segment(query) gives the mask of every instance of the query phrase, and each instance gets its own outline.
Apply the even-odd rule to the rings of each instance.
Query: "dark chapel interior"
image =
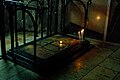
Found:
[[[120,27],[119,29],[120,21],[120,0],[0,0],[0,80],[119,80],[120,78],[120,33],[119,35]]]

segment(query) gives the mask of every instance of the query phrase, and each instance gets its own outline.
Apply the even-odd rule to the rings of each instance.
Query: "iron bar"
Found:
[[[55,33],[58,33],[58,7],[59,1],[60,0],[56,1],[55,8]]]
[[[37,24],[37,28],[36,26],[37,30],[37,35],[35,36],[38,36],[38,10],[39,12],[38,1],[36,4],[37,8],[37,10],[35,12],[35,20]]]
[[[37,32],[37,22],[33,20],[34,32],[34,64],[33,64],[35,68],[36,66],[36,48],[37,50],[36,46],[37,48],[36,44]]]
[[[63,1],[65,0],[61,0],[61,4],[60,2],[61,6],[61,19],[60,23],[61,21],[60,25],[61,24],[60,28],[60,32],[64,31],[62,30],[63,28],[62,29],[63,25]]]
[[[6,57],[6,48],[5,44],[6,46],[5,39],[5,28],[4,15],[4,9],[3,0],[0,0],[0,23],[1,21],[0,26],[0,30],[1,44],[1,51],[2,55],[1,56],[0,54],[1,58],[5,59]]]
[[[50,21],[49,23],[50,18],[49,13],[50,15],[49,11],[50,13],[50,0],[48,0],[48,4],[47,2],[48,6],[48,20],[47,24],[48,22],[47,27],[47,37],[49,34],[50,29],[49,31],[50,28]]]
[[[40,12],[39,11],[39,15],[41,19],[41,38],[43,38],[43,33],[44,21],[44,7],[39,8]],[[44,1],[43,4],[44,6]]]
[[[17,18],[18,20],[17,16],[17,12],[15,12],[15,36],[16,48],[18,47],[18,38],[17,27],[18,29],[17,24]],[[15,5],[15,10],[17,8]]]
[[[23,40],[24,46],[26,43],[26,28],[25,21],[26,23],[25,18],[25,9],[26,8],[22,7],[23,8],[22,13],[22,18],[23,30]]]
[[[52,0],[50,0],[50,13],[49,11],[50,15],[49,13],[50,18],[49,22],[50,22],[49,26],[50,24],[50,36],[52,33],[52,7],[53,9],[52,5],[52,3],[53,5]]]
[[[14,49],[14,33],[13,20],[13,8],[12,4],[10,4],[7,9],[8,9],[9,13],[9,26],[10,30],[11,42],[11,52],[14,64],[15,62]]]
[[[65,26],[65,11],[66,9],[65,4],[65,0],[62,0],[62,34],[64,32]]]

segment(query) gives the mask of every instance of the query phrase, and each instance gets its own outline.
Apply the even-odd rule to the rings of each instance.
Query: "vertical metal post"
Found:
[[[9,26],[10,30],[11,42],[11,51],[12,53],[11,52],[13,60],[15,63],[14,50],[14,33],[13,20],[13,5],[11,4],[10,3],[8,7],[9,13]]]
[[[33,64],[35,68],[36,66],[36,48],[37,50],[36,46],[37,48],[36,43],[37,31],[37,22],[35,21],[33,21],[34,31],[34,64]]]
[[[37,10],[35,12],[35,20],[37,24],[37,28],[36,26],[37,30],[37,35],[35,36],[38,36],[38,10],[39,12],[38,2],[36,2]]]
[[[44,24],[43,26],[44,21],[43,17],[44,19],[43,15],[44,17],[44,8],[41,9],[41,15],[40,13],[41,17],[41,38],[43,38],[43,30]]]
[[[26,7],[22,6],[23,8],[22,13],[22,17],[23,29],[23,41],[25,45],[26,43],[26,33],[25,28],[26,30],[25,21],[25,8]]]
[[[64,31],[63,30],[63,10],[64,12],[63,1],[65,0],[61,0],[61,19],[60,23],[61,21],[60,32]]]
[[[59,0],[57,0],[55,6],[56,10],[55,8],[55,33],[59,32],[58,31],[58,8]]]
[[[86,31],[87,24],[88,16],[88,10],[89,4],[89,0],[88,0],[87,4],[88,5],[84,7],[85,14],[84,19],[84,32],[83,39],[85,39]]]
[[[15,36],[16,48],[18,47],[18,39],[17,26],[17,12],[15,12]],[[15,6],[15,10],[17,7],[18,6]]]
[[[1,46],[2,58],[5,59],[6,57],[6,49],[5,44],[6,46],[5,41],[5,29],[4,16],[4,11],[3,0],[0,0],[0,23],[1,21],[0,26],[0,32],[1,42]]]
[[[88,11],[90,6],[92,2],[93,1],[89,0],[87,2],[87,6],[84,6],[85,4],[83,2],[84,9],[85,11],[85,15],[84,20],[85,18],[84,23],[84,36],[83,37],[85,38],[87,26],[88,18]]]
[[[62,32],[64,32],[65,28],[65,15],[66,11],[65,13],[66,9],[65,4],[66,6],[65,1],[66,0],[61,0],[63,1],[62,6],[63,4],[63,15],[62,13],[63,19],[63,28]]]
[[[49,19],[50,23],[49,26],[50,24],[50,36],[52,33],[52,0],[50,0],[50,12],[49,17],[50,15],[50,21]]]
[[[50,15],[49,11],[50,13],[50,0],[48,0],[48,19],[47,32],[47,37],[49,34],[50,29],[49,31],[50,27],[50,21],[49,23],[50,19],[49,13]]]

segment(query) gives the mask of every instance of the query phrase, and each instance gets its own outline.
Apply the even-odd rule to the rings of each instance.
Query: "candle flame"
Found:
[[[61,44],[59,44],[61,48],[63,46],[63,42],[61,41],[59,43]]]
[[[60,41],[60,45],[61,44],[64,42]]]
[[[84,29],[82,29],[81,32],[82,34],[84,31]]]

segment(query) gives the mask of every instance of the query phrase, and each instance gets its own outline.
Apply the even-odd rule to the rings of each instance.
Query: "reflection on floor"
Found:
[[[0,60],[0,80],[119,80],[120,78],[120,46],[118,46],[111,44],[96,40],[92,39],[88,39],[96,46],[88,52],[82,56],[78,58],[66,66],[59,70],[55,73],[52,75],[48,77],[44,77],[33,72],[22,67],[18,65],[14,65],[13,63],[8,61]]]

